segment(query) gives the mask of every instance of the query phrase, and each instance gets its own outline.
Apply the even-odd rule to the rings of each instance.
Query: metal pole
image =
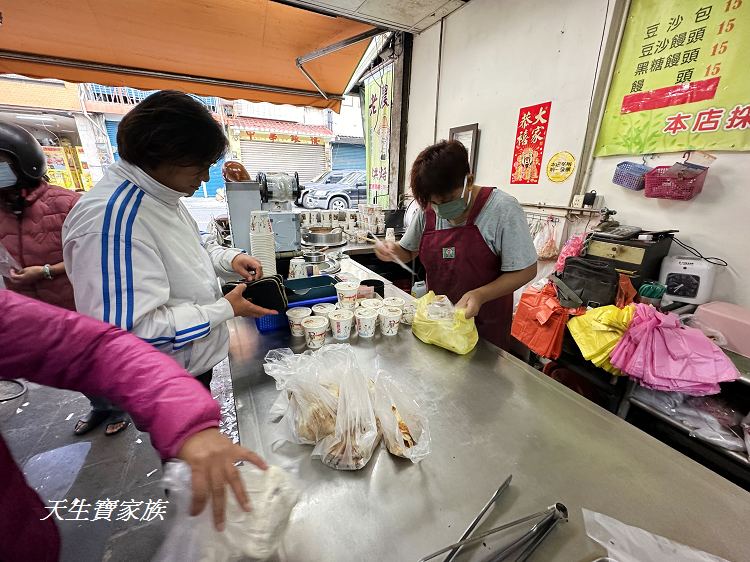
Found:
[[[234,88],[280,94],[285,94],[316,98],[320,96],[319,92],[261,84],[183,74],[129,67],[122,67],[109,64],[91,62],[79,60],[30,54],[5,50],[0,50],[0,59],[50,65],[76,69],[109,72],[121,75],[146,77],[173,80],[196,84]],[[343,96],[329,93],[324,93],[325,99],[343,100]]]

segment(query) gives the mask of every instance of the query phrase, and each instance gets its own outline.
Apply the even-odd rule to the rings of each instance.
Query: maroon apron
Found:
[[[436,231],[436,214],[430,205],[425,211],[425,227],[419,249],[420,260],[425,268],[427,285],[429,289],[440,295],[446,295],[455,304],[469,291],[479,288],[497,279],[501,273],[501,258],[494,253],[482,236],[478,228],[474,223],[493,191],[491,187],[482,187],[464,225]],[[483,304],[476,321],[479,335],[504,350],[509,350],[513,302],[513,293]]]

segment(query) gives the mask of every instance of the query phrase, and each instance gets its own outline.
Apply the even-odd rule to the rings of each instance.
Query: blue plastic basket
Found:
[[[643,190],[645,186],[645,174],[653,169],[645,165],[627,161],[617,164],[612,182],[616,184],[631,190],[638,191]]]
[[[260,333],[264,333],[284,329],[289,330],[289,324],[285,313],[281,313],[277,315],[268,315],[254,320]],[[332,296],[306,300],[293,303],[289,303],[288,308],[305,307],[311,307],[316,304],[323,303],[333,303],[337,302],[337,296]]]

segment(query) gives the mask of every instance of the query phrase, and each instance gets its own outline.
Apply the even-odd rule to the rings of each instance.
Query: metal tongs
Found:
[[[443,562],[450,562],[454,560],[461,548],[475,544],[498,532],[538,519],[531,529],[523,535],[510,543],[497,553],[493,553],[485,562],[500,562],[509,560],[511,556],[516,555],[515,562],[523,562],[527,560],[561,520],[567,521],[568,515],[567,508],[561,503],[557,503],[544,510],[518,519],[492,529],[474,537],[469,538],[472,532],[479,524],[489,509],[499,498],[508,487],[512,478],[512,474],[497,490],[475,518],[458,541],[420,559],[419,562],[425,562],[447,552],[449,553]]]

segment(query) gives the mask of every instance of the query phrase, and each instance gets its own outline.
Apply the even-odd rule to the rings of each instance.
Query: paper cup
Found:
[[[359,308],[355,313],[356,329],[358,336],[364,338],[370,338],[374,336],[376,331],[378,316],[378,309],[370,308]]]
[[[251,216],[250,231],[253,233],[271,233],[273,232],[268,211],[257,210],[251,212]]]
[[[312,311],[315,316],[325,317],[328,320],[330,313],[336,310],[335,304],[329,303],[321,303],[313,306]],[[328,331],[330,334],[331,329],[329,323],[328,327]]]
[[[385,336],[392,336],[397,334],[402,315],[402,311],[400,308],[392,307],[382,307],[379,311],[379,316],[381,329],[381,333]]]
[[[302,278],[307,276],[306,263],[304,258],[293,258],[290,262],[289,275],[289,279]]]
[[[350,336],[354,317],[354,313],[348,309],[334,310],[329,315],[330,324],[334,339],[339,340],[347,340]]]
[[[313,313],[309,307],[294,307],[296,308],[291,308],[286,312],[292,336],[301,337],[305,335],[302,325],[302,321]]]
[[[302,326],[304,333],[306,344],[309,349],[318,349],[322,347],[325,341],[328,323],[326,318],[318,316],[310,316],[301,321]]]
[[[387,307],[391,307],[398,308],[403,310],[405,303],[405,299],[398,297],[388,297],[383,299],[383,305]]]
[[[412,325],[414,320],[416,308],[413,304],[406,304],[403,309],[403,315],[402,313],[401,323],[407,325]]]
[[[357,303],[356,299],[358,287],[358,283],[346,282],[340,282],[335,285],[339,304],[342,309],[355,309]]]
[[[371,298],[369,299],[365,299],[360,302],[360,307],[364,308],[377,310],[384,306],[383,299]]]

